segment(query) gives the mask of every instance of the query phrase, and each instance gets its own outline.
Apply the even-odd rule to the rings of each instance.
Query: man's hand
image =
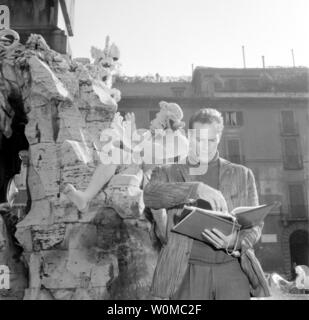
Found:
[[[212,244],[213,244],[215,248],[220,249],[233,249],[235,245],[235,243],[237,239],[237,231],[234,231],[231,235],[227,236],[226,237],[223,233],[216,229],[212,229],[211,231],[207,229],[203,229],[205,230],[202,233],[203,237],[207,240]],[[236,246],[235,250],[239,249]],[[239,246],[239,243],[236,245]]]
[[[208,201],[214,211],[228,212],[227,204],[221,192],[201,182],[197,190],[198,199],[199,198]]]

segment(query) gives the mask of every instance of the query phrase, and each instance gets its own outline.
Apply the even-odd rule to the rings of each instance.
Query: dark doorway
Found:
[[[12,95],[8,97],[8,102],[12,107],[15,113],[12,122],[11,126],[13,133],[10,138],[6,138],[0,131],[0,203],[7,202],[6,196],[8,184],[11,178],[16,174],[20,173],[21,164],[21,160],[19,157],[19,151],[24,150],[28,150],[29,144],[26,138],[25,133],[25,127],[28,121],[25,113],[24,112],[24,107],[22,99],[20,96]]]
[[[307,231],[305,230],[297,230],[291,234],[289,241],[290,245],[291,263],[291,270],[292,276],[294,279],[296,275],[294,270],[296,265],[304,265],[309,266],[309,235]]]

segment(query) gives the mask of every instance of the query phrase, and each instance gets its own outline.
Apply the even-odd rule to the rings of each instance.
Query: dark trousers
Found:
[[[250,285],[247,277],[243,272],[237,259],[226,263],[214,264],[199,263],[199,264],[194,263],[189,263],[183,279],[179,287],[171,299],[174,300],[250,300]]]

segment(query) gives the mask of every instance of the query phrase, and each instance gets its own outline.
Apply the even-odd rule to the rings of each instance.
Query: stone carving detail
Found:
[[[308,274],[309,267],[304,265],[299,265],[295,267],[296,276],[297,274],[296,279],[292,281],[288,281],[280,275],[276,273],[266,274],[271,294],[271,296],[269,299],[277,300],[294,299],[302,299],[307,300],[309,299],[308,295],[304,295],[305,291],[309,289]]]
[[[295,271],[297,275],[296,280],[296,287],[301,290],[309,290],[309,267],[305,265],[299,265],[295,267]]]
[[[112,88],[111,80],[119,57],[119,49],[114,45],[110,46],[107,38],[105,50],[91,49],[95,62],[75,61],[50,49],[41,35],[31,35],[25,46],[18,43],[12,50],[1,50],[0,55],[1,64],[0,89],[0,137],[10,138],[12,121],[16,113],[26,114],[27,121],[25,135],[29,145],[29,162],[27,170],[27,188],[31,202],[26,214],[17,222],[15,236],[23,250],[19,257],[25,264],[16,264],[15,268],[19,268],[17,273],[23,276],[15,285],[17,298],[32,299],[144,299],[149,298],[149,288],[158,254],[153,250],[149,235],[149,223],[143,216],[133,219],[122,219],[113,209],[102,207],[102,193],[97,195],[86,212],[82,213],[61,195],[65,184],[72,183],[82,189],[86,187],[97,164],[94,142],[98,140],[101,130],[109,127],[117,108],[120,92]],[[11,96],[19,97],[23,104],[19,105],[9,103]],[[3,258],[3,247],[0,247],[0,265],[5,264],[8,258]],[[76,153],[68,141],[74,141],[81,154]],[[23,266],[28,268],[27,274]]]

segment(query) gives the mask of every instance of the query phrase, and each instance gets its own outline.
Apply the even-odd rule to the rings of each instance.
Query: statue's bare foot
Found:
[[[63,191],[63,192],[76,206],[78,209],[78,210],[82,211],[86,209],[88,205],[89,202],[84,193],[84,192],[77,190],[73,185],[69,184],[68,183]]]

